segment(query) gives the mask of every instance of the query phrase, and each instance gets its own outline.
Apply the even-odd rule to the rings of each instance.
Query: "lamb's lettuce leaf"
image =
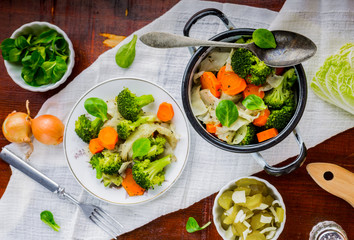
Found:
[[[327,58],[316,74],[311,83],[311,87],[314,92],[321,98],[326,101],[335,105],[353,114],[354,114],[354,43],[348,43],[343,45],[337,53]]]

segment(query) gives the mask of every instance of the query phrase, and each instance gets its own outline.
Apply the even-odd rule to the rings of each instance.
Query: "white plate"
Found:
[[[190,137],[187,123],[187,119],[182,109],[171,95],[166,90],[155,84],[142,79],[124,78],[117,78],[100,83],[91,89],[80,98],[73,108],[69,116],[66,126],[64,138],[64,150],[68,165],[77,181],[90,193],[94,196],[110,203],[122,205],[136,204],[146,202],[156,198],[168,190],[176,181],[181,174],[186,164],[188,158]],[[88,149],[88,145],[79,138],[75,132],[75,122],[81,114],[88,114],[84,107],[84,103],[87,98],[93,97],[97,97],[105,100],[114,99],[125,86],[138,96],[146,94],[152,94],[155,100],[154,102],[143,108],[144,111],[156,113],[161,102],[168,102],[172,104],[174,111],[174,115],[172,122],[175,126],[179,139],[177,146],[174,151],[177,161],[172,163],[166,167],[165,182],[160,186],[156,186],[154,190],[150,189],[141,196],[130,197],[122,187],[118,189],[114,188],[104,187],[100,180],[96,178],[96,172],[89,163],[91,155]]]

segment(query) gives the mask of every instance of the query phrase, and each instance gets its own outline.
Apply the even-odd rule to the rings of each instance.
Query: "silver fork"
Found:
[[[117,235],[118,237],[122,231],[123,227],[122,225],[101,208],[95,205],[82,203],[78,201],[73,197],[69,194],[65,192],[64,188],[61,187],[55,182],[33,167],[31,166],[7,148],[5,146],[0,153],[0,157],[6,162],[22,172],[31,178],[36,181],[49,190],[57,194],[59,198],[68,200],[80,207],[83,212],[89,219],[103,230],[108,234],[114,239],[117,239]]]

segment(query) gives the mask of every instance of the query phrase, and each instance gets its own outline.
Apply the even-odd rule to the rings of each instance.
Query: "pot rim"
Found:
[[[188,119],[195,131],[210,144],[227,151],[239,153],[251,153],[265,150],[279,143],[283,140],[294,130],[301,118],[305,109],[307,97],[307,82],[305,73],[301,63],[294,66],[298,79],[297,104],[295,112],[286,127],[275,137],[260,143],[242,146],[240,145],[232,145],[222,141],[206,131],[198,119],[194,116],[190,101],[190,92],[192,84],[189,83],[194,80],[192,75],[196,67],[196,64],[203,54],[208,51],[210,52],[213,47],[200,47],[192,56],[187,65],[183,76],[181,92],[183,105]],[[228,30],[220,33],[209,39],[211,40],[218,41],[222,41],[229,38],[246,35],[251,35],[255,29],[247,28],[237,28],[239,29]]]

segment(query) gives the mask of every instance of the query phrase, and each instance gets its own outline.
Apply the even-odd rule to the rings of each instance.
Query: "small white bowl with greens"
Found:
[[[73,68],[75,55],[72,44],[65,32],[55,25],[45,22],[32,22],[23,25],[14,32],[9,39],[3,39],[0,46],[7,71],[16,84],[27,90],[37,92],[44,92],[55,88],[64,83],[71,73]]]
[[[286,212],[285,205],[281,196],[277,189],[267,181],[256,177],[251,176],[238,178],[229,182],[220,190],[215,199],[213,207],[213,220],[216,228],[221,237],[226,240],[230,239],[243,240],[264,240],[268,239],[277,240],[284,228],[286,217]]]

